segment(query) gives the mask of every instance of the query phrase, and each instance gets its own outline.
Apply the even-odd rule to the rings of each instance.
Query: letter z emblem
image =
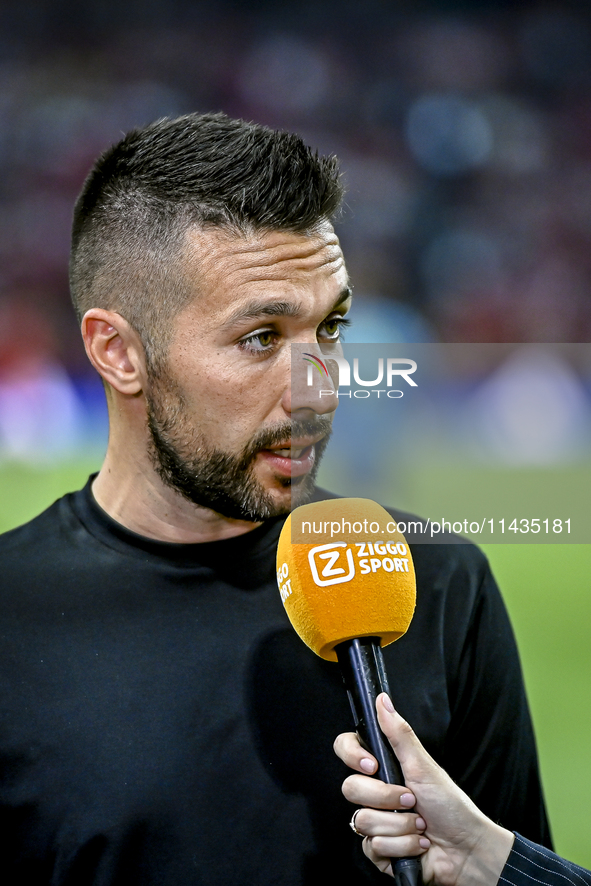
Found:
[[[355,576],[355,567],[352,553],[345,542],[335,542],[315,547],[308,552],[308,558],[314,582],[321,587],[337,584],[350,581]],[[340,554],[345,553],[345,563],[348,569],[335,565],[339,560],[343,561]],[[346,548],[344,552],[339,549]]]

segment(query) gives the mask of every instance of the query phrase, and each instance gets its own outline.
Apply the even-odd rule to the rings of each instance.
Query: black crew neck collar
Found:
[[[267,553],[271,547],[276,545],[285,517],[272,518],[250,531],[237,536],[210,542],[192,543],[178,543],[156,540],[138,534],[119,523],[100,507],[92,492],[92,484],[97,474],[92,474],[82,489],[70,496],[71,504],[76,515],[90,533],[112,547],[140,552],[177,562],[189,562],[206,563],[211,560],[217,560],[221,557],[234,558],[256,558]]]

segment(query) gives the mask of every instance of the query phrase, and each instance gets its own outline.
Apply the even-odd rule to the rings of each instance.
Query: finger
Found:
[[[363,850],[366,856],[383,871],[386,871],[387,865],[391,859],[420,855],[424,853],[427,847],[422,846],[420,841],[430,844],[427,839],[417,834],[398,837],[377,836],[365,838],[363,842]]]
[[[390,856],[383,856],[379,855],[373,850],[371,838],[365,838],[362,845],[363,851],[366,856],[381,872],[393,877],[392,865]]]
[[[393,837],[420,834],[426,829],[425,821],[418,814],[378,810],[367,808],[360,808],[354,815],[355,830],[365,836],[372,837],[380,836]]]
[[[359,744],[358,736],[354,733],[344,733],[337,736],[333,746],[335,753],[348,767],[357,771],[371,774],[376,772],[378,764],[374,757]]]
[[[427,778],[439,769],[436,763],[423,747],[410,725],[400,715],[393,707],[391,700],[385,692],[378,696],[376,704],[378,719],[381,729],[388,738],[408,780],[422,777]]]
[[[409,809],[413,807],[416,801],[414,795],[407,788],[397,785],[389,785],[377,779],[357,774],[348,777],[343,783],[342,791],[347,800],[360,806],[368,806],[377,809],[385,809],[389,810],[400,809]]]

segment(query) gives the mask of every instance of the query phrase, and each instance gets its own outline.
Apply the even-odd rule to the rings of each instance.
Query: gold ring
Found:
[[[365,836],[362,832],[357,829],[355,822],[356,817],[360,810],[361,809],[357,809],[353,814],[352,818],[349,824],[351,828],[354,832],[356,834],[363,837]]]

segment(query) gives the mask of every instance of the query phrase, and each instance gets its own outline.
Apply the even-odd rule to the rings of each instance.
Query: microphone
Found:
[[[391,695],[381,649],[404,634],[410,625],[416,603],[416,580],[410,551],[392,516],[378,504],[368,499],[349,498],[317,502],[298,507],[288,517],[280,535],[277,552],[277,577],[280,594],[289,619],[302,640],[322,659],[339,663],[360,741],[378,761],[377,775],[386,783],[404,785],[400,764],[377,721],[376,698],[382,691]],[[420,857],[391,859],[396,886],[422,886],[422,873]]]

